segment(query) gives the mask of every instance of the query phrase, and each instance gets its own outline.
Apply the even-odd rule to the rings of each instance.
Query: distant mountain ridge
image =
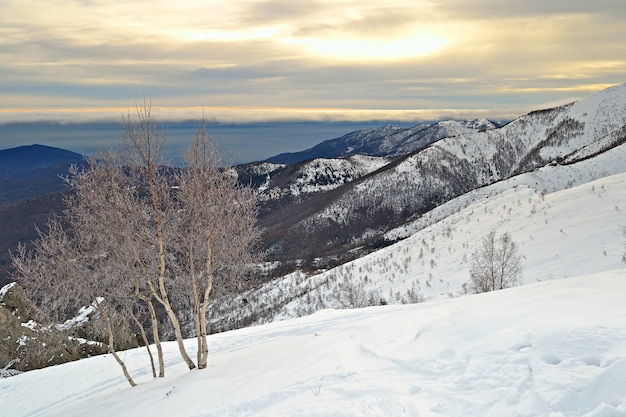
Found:
[[[0,150],[0,202],[9,203],[40,196],[65,190],[66,186],[60,176],[67,174],[69,167],[73,164],[80,164],[85,160],[82,155],[69,151],[57,148],[37,144],[33,145],[23,146],[4,150]]]
[[[66,184],[60,176],[67,175],[69,167],[73,164],[81,164],[84,160],[83,155],[57,148],[37,144],[0,150],[0,286],[8,281],[10,266],[9,251],[14,251],[18,243],[27,243],[37,238],[36,226],[43,229],[48,218],[61,213],[64,207],[61,192],[67,190]]]
[[[61,163],[78,163],[83,161],[83,156],[79,154],[66,150],[37,144],[22,146],[10,149],[0,150],[0,176],[10,175],[14,173],[49,167]]]
[[[309,149],[298,152],[280,154],[267,159],[267,162],[286,164],[292,164],[319,158],[345,158],[356,155],[379,156],[395,156],[415,151],[441,139],[477,131],[482,131],[500,127],[495,123],[482,118],[473,120],[455,121],[454,120],[442,121],[432,124],[420,124],[406,129],[391,125],[354,131],[335,139],[326,140]]]

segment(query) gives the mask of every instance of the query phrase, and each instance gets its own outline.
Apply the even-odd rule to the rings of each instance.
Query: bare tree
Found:
[[[146,259],[136,260],[141,257],[139,248],[151,244],[149,228],[146,224],[149,214],[138,215],[142,212],[144,205],[138,195],[137,181],[130,174],[129,170],[123,166],[120,154],[112,151],[100,152],[97,158],[89,158],[87,167],[83,168],[73,167],[67,180],[73,191],[72,195],[66,199],[68,221],[82,238],[91,242],[90,248],[106,258],[109,277],[118,278],[117,288],[124,289],[126,297],[124,304],[119,307],[125,311],[132,322],[137,323],[136,313],[145,310],[149,313],[152,332],[152,339],[156,347],[159,366],[159,376],[164,377],[164,367],[163,354],[159,334],[159,325],[152,295],[145,282],[147,272]],[[152,364],[153,360],[149,345],[145,344]],[[141,334],[145,334],[145,329],[140,329]]]
[[[124,319],[116,313],[115,305],[121,303],[126,297],[126,291],[120,287],[113,274],[108,273],[108,268],[103,268],[105,255],[99,254],[89,247],[89,241],[81,240],[80,234],[68,235],[58,219],[54,218],[48,222],[48,229],[44,232],[39,230],[39,238],[34,242],[35,250],[28,253],[21,244],[13,258],[13,264],[16,269],[16,276],[32,300],[36,301],[42,310],[57,322],[61,322],[81,307],[92,305],[106,327],[109,351],[122,369],[123,373],[131,386],[136,385],[129,373],[124,362],[117,353],[115,345],[119,327],[124,325]]]
[[[480,247],[472,254],[472,264],[470,272],[472,284],[472,288],[475,293],[479,293],[497,290],[511,287],[517,284],[521,278],[522,272],[521,259],[518,253],[518,246],[508,233],[505,233],[497,239],[495,231],[491,231],[482,241]]]
[[[182,285],[177,286],[177,298],[192,306],[196,336],[198,344],[197,360],[199,369],[206,368],[208,354],[206,318],[210,295],[214,292],[220,294],[241,289],[241,279],[253,264],[259,260],[258,253],[254,249],[260,238],[260,230],[255,226],[257,215],[256,196],[251,189],[238,184],[236,175],[224,168],[216,146],[203,124],[196,132],[191,145],[184,156],[185,168],[176,174],[177,192],[179,228],[175,234],[178,252],[184,254],[176,264],[178,268],[176,276],[183,279]]]
[[[43,277],[47,268],[56,276],[67,278],[47,281],[43,278],[33,281],[32,289],[40,302],[58,304],[59,311],[67,309],[71,299],[87,304],[95,301],[107,328],[111,346],[117,318],[121,317],[126,325],[136,324],[147,346],[147,335],[138,314],[149,315],[159,366],[159,376],[164,376],[164,366],[156,308],[160,306],[169,319],[182,357],[190,369],[197,367],[185,350],[180,317],[192,317],[198,344],[197,366],[205,369],[208,355],[206,318],[210,297],[241,290],[250,267],[259,260],[255,247],[260,239],[260,232],[256,225],[257,216],[256,195],[250,188],[241,186],[232,170],[224,168],[217,149],[203,125],[196,133],[184,159],[186,167],[176,169],[166,166],[161,159],[161,151],[165,137],[152,114],[150,104],[145,102],[123,118],[125,152],[106,151],[89,160],[86,167],[74,167],[67,181],[74,193],[66,199],[67,207],[64,221],[70,225],[71,235],[64,234],[60,224],[51,229],[51,235],[41,235],[42,245],[52,238],[59,253],[39,258],[37,275],[24,269],[24,275]],[[74,292],[63,293],[58,299],[52,297],[68,285],[75,285]],[[18,266],[26,256],[14,258]],[[147,347],[155,375],[152,353]],[[46,247],[36,248],[45,254]]]
[[[166,283],[168,272],[167,252],[164,228],[169,216],[174,217],[171,192],[171,184],[167,176],[167,170],[161,160],[161,151],[165,137],[151,111],[151,105],[144,101],[143,106],[137,105],[135,115],[128,114],[123,120],[124,128],[123,139],[127,148],[126,159],[134,183],[130,184],[136,192],[147,192],[147,198],[134,199],[139,203],[138,209],[127,213],[130,217],[123,217],[125,221],[137,219],[146,215],[148,235],[155,236],[144,245],[140,246],[133,242],[134,236],[130,235],[129,228],[122,222],[126,240],[131,249],[142,276],[151,296],[163,307],[172,325],[181,356],[191,371],[196,366],[186,351],[180,322],[172,306]],[[148,262],[153,263],[156,268],[149,268]]]
[[[139,209],[139,213],[149,213],[147,237],[153,236],[152,242],[147,241],[137,245],[135,235],[127,234],[125,238],[133,249],[135,264],[140,266],[139,271],[152,298],[162,305],[171,321],[182,356],[191,370],[195,366],[184,349],[181,325],[178,317],[182,309],[191,306],[195,333],[198,345],[197,366],[201,369],[206,367],[208,354],[206,318],[210,295],[241,290],[242,280],[249,268],[260,259],[255,249],[260,239],[260,230],[256,227],[257,213],[257,198],[252,189],[238,184],[236,175],[222,163],[218,149],[203,124],[196,132],[184,157],[185,167],[172,171],[158,161],[163,138],[151,113],[149,105],[145,103],[143,107],[139,107],[134,117],[128,116],[124,121],[126,142],[128,150],[126,165],[131,168],[129,176],[138,175],[133,181],[134,189],[144,189],[145,199],[149,204]],[[127,217],[137,217],[137,213],[127,212]],[[151,276],[149,271],[159,271]]]

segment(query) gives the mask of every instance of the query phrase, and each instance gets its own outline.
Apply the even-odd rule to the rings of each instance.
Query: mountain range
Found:
[[[370,166],[369,170],[360,169],[355,176],[356,160],[363,168],[362,157],[343,159],[314,159],[290,165],[265,163],[254,165],[254,176],[250,165],[240,169],[240,179],[260,186],[266,207],[270,208],[260,222],[267,230],[267,241],[271,241],[270,255],[280,260],[309,259],[309,268],[327,268],[390,243],[385,236],[391,230],[419,218],[442,204],[471,191],[550,164],[570,164],[624,144],[626,119],[626,85],[618,85],[579,101],[554,108],[531,112],[499,128],[483,129],[484,123],[469,123],[476,128],[453,136],[442,138],[405,155],[369,157]],[[351,137],[366,136],[373,131],[354,132]],[[347,150],[353,143],[340,138],[336,143],[344,143]],[[401,130],[384,127],[383,131],[392,132]],[[418,125],[415,130],[426,131]]]
[[[329,140],[302,152],[278,155],[265,161],[235,166],[240,182],[258,188],[260,200],[260,224],[264,229],[264,241],[268,261],[279,267],[269,272],[268,279],[299,269],[310,272],[333,267],[381,248],[408,236],[396,231],[423,220],[427,213],[467,193],[551,164],[568,165],[600,155],[622,145],[626,139],[626,83],[607,89],[585,99],[554,108],[534,111],[501,126],[487,120],[449,121],[418,125],[405,129],[388,125],[375,129],[363,129]],[[58,181],[58,169],[81,160],[80,156],[56,149],[48,158],[38,157],[28,169],[19,169],[6,163],[8,151],[0,151],[0,164],[10,181],[33,181],[37,171],[40,183],[44,170],[51,170]],[[31,234],[22,233],[23,241],[33,237],[32,222],[25,213],[41,214],[41,209],[61,206],[58,194],[37,195],[32,185],[20,188],[34,193],[0,206],[0,219],[4,224],[18,212],[31,227]],[[7,229],[3,228],[5,236],[0,236],[0,241],[14,243],[19,236],[6,237]],[[45,153],[52,150],[36,146],[29,149]],[[13,152],[28,154],[27,147]],[[20,221],[10,223],[18,227]],[[42,200],[54,200],[54,204]]]
[[[327,236],[360,221],[369,220],[367,227],[355,228],[351,239],[344,244],[345,251],[309,259],[312,264],[301,263],[296,271],[269,282],[257,290],[242,295],[248,302],[234,313],[227,310],[232,301],[214,306],[214,329],[237,327],[310,314],[323,308],[342,308],[376,304],[381,300],[393,304],[456,297],[467,293],[472,252],[489,231],[508,232],[521,244],[523,256],[524,284],[624,268],[626,219],[623,214],[626,196],[626,85],[621,85],[575,103],[526,115],[499,129],[439,140],[422,151],[403,156],[368,174],[296,204],[311,210],[290,223],[294,229],[285,231],[284,240],[292,233],[308,244],[316,241],[320,252],[336,242],[317,238],[327,230]],[[427,192],[442,198],[435,204],[419,197]],[[372,216],[386,204],[388,215]],[[414,206],[404,217],[403,209]],[[321,198],[332,192],[334,198]]]
[[[300,152],[290,153],[284,153],[267,159],[267,162],[288,164],[292,164],[316,158],[345,158],[356,155],[383,156],[392,156],[404,154],[418,150],[440,139],[478,131],[484,131],[498,127],[497,123],[482,119],[458,121],[451,120],[443,121],[432,124],[419,124],[410,128],[401,128],[391,125],[386,125],[378,128],[357,130],[335,139],[326,140],[311,148]]]

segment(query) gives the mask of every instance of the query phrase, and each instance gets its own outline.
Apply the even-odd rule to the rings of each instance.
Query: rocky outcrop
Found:
[[[0,367],[3,371],[3,376],[14,374],[9,370],[20,371],[26,371],[63,363],[98,354],[104,353],[108,350],[108,346],[98,343],[87,343],[82,339],[71,337],[69,333],[50,323],[46,318],[26,296],[22,288],[17,283],[12,283],[0,288]]]

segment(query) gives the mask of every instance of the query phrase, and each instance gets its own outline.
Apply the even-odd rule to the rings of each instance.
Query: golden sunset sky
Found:
[[[215,121],[304,120],[421,120],[482,117],[505,119],[586,96],[609,86],[626,82],[626,0],[450,0],[414,1],[320,0],[315,1],[191,0],[80,0],[0,0],[0,122],[50,120],[77,121],[118,118],[136,103],[148,97],[161,118],[180,119],[205,117]]]

